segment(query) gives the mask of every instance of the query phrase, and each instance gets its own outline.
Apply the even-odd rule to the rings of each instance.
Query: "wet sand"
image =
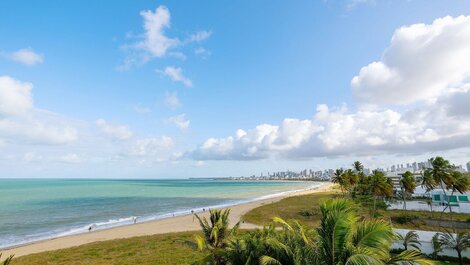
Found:
[[[72,247],[94,242],[133,237],[178,232],[200,230],[199,224],[192,214],[188,213],[187,215],[174,217],[158,220],[112,228],[104,230],[94,231],[87,233],[56,238],[37,242],[0,251],[3,252],[3,258],[15,253],[15,257],[36,253]],[[236,224],[244,214],[253,209],[268,203],[275,202],[287,197],[303,195],[330,190],[333,184],[328,182],[317,188],[296,192],[281,196],[258,201],[231,206],[230,223],[232,225]],[[255,228],[258,226],[247,223],[242,223],[240,228],[249,229]],[[208,216],[208,211],[198,214],[201,216]]]

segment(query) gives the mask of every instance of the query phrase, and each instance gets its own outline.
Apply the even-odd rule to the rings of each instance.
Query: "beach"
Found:
[[[17,257],[30,254],[72,247],[94,242],[133,237],[187,231],[196,231],[200,229],[198,222],[190,212],[184,215],[172,217],[151,221],[116,227],[102,230],[50,239],[2,250],[4,257],[13,254]],[[303,195],[330,190],[333,184],[327,182],[316,188],[288,193],[275,197],[240,204],[229,207],[231,209],[230,220],[231,225],[236,224],[245,213],[264,204],[275,202],[287,197]],[[258,227],[247,223],[241,223],[241,228],[250,229]],[[197,214],[208,217],[208,210]]]

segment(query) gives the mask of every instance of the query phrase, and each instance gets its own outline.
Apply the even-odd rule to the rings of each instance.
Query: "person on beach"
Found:
[[[135,225],[137,221],[137,217],[133,217],[133,222]]]
[[[88,229],[89,233],[90,231],[91,233],[92,227],[91,225]]]

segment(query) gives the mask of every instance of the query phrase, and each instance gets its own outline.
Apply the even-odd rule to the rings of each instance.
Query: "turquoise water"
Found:
[[[314,182],[237,181],[200,179],[180,180],[85,180],[37,179],[0,179],[0,248],[61,236],[86,232],[90,226],[97,230],[133,223],[135,216],[138,222],[153,220],[188,213],[192,210],[200,212],[203,208],[227,206],[271,196],[275,194],[304,189],[319,185]]]

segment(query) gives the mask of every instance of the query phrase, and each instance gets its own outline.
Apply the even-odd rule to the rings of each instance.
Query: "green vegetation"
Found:
[[[185,232],[181,233],[175,233],[115,240],[92,243],[76,247],[59,250],[40,253],[14,258],[11,265],[30,265],[34,264],[47,265],[78,265],[91,264],[95,265],[142,264],[189,264],[193,261],[201,258],[202,254],[190,246],[185,242],[194,240],[195,232]]]
[[[239,236],[234,233],[230,233],[225,229],[210,233],[210,240],[214,241],[220,232],[227,236],[221,238],[217,248],[213,247],[201,250],[207,254],[200,264],[231,265],[281,264],[288,265],[314,264],[323,265],[352,264],[360,265],[377,264],[417,264],[426,265],[435,263],[422,256],[419,250],[411,249],[391,253],[391,247],[394,241],[398,239],[398,235],[394,232],[390,223],[382,219],[364,219],[357,214],[354,203],[345,199],[329,199],[320,203],[319,208],[321,213],[320,224],[317,228],[313,229],[308,228],[296,221],[287,222],[280,218],[275,218],[274,222],[283,228],[277,230],[273,224]],[[220,216],[224,216],[226,212],[216,210],[211,213],[211,223],[219,223]],[[208,230],[208,222],[200,222],[204,235]]]
[[[319,206],[321,200],[328,199],[341,196],[340,194],[335,192],[323,192],[319,193],[285,198],[277,202],[271,203],[267,203],[264,205],[250,211],[243,216],[243,221],[259,225],[269,224],[275,216],[289,221],[295,219],[311,227],[315,227],[319,225],[321,215]]]
[[[0,264],[4,265],[9,265],[11,262],[13,258],[13,255],[12,255],[8,257],[3,261],[4,262]],[[0,255],[0,259],[1,261],[2,254],[1,252]]]

